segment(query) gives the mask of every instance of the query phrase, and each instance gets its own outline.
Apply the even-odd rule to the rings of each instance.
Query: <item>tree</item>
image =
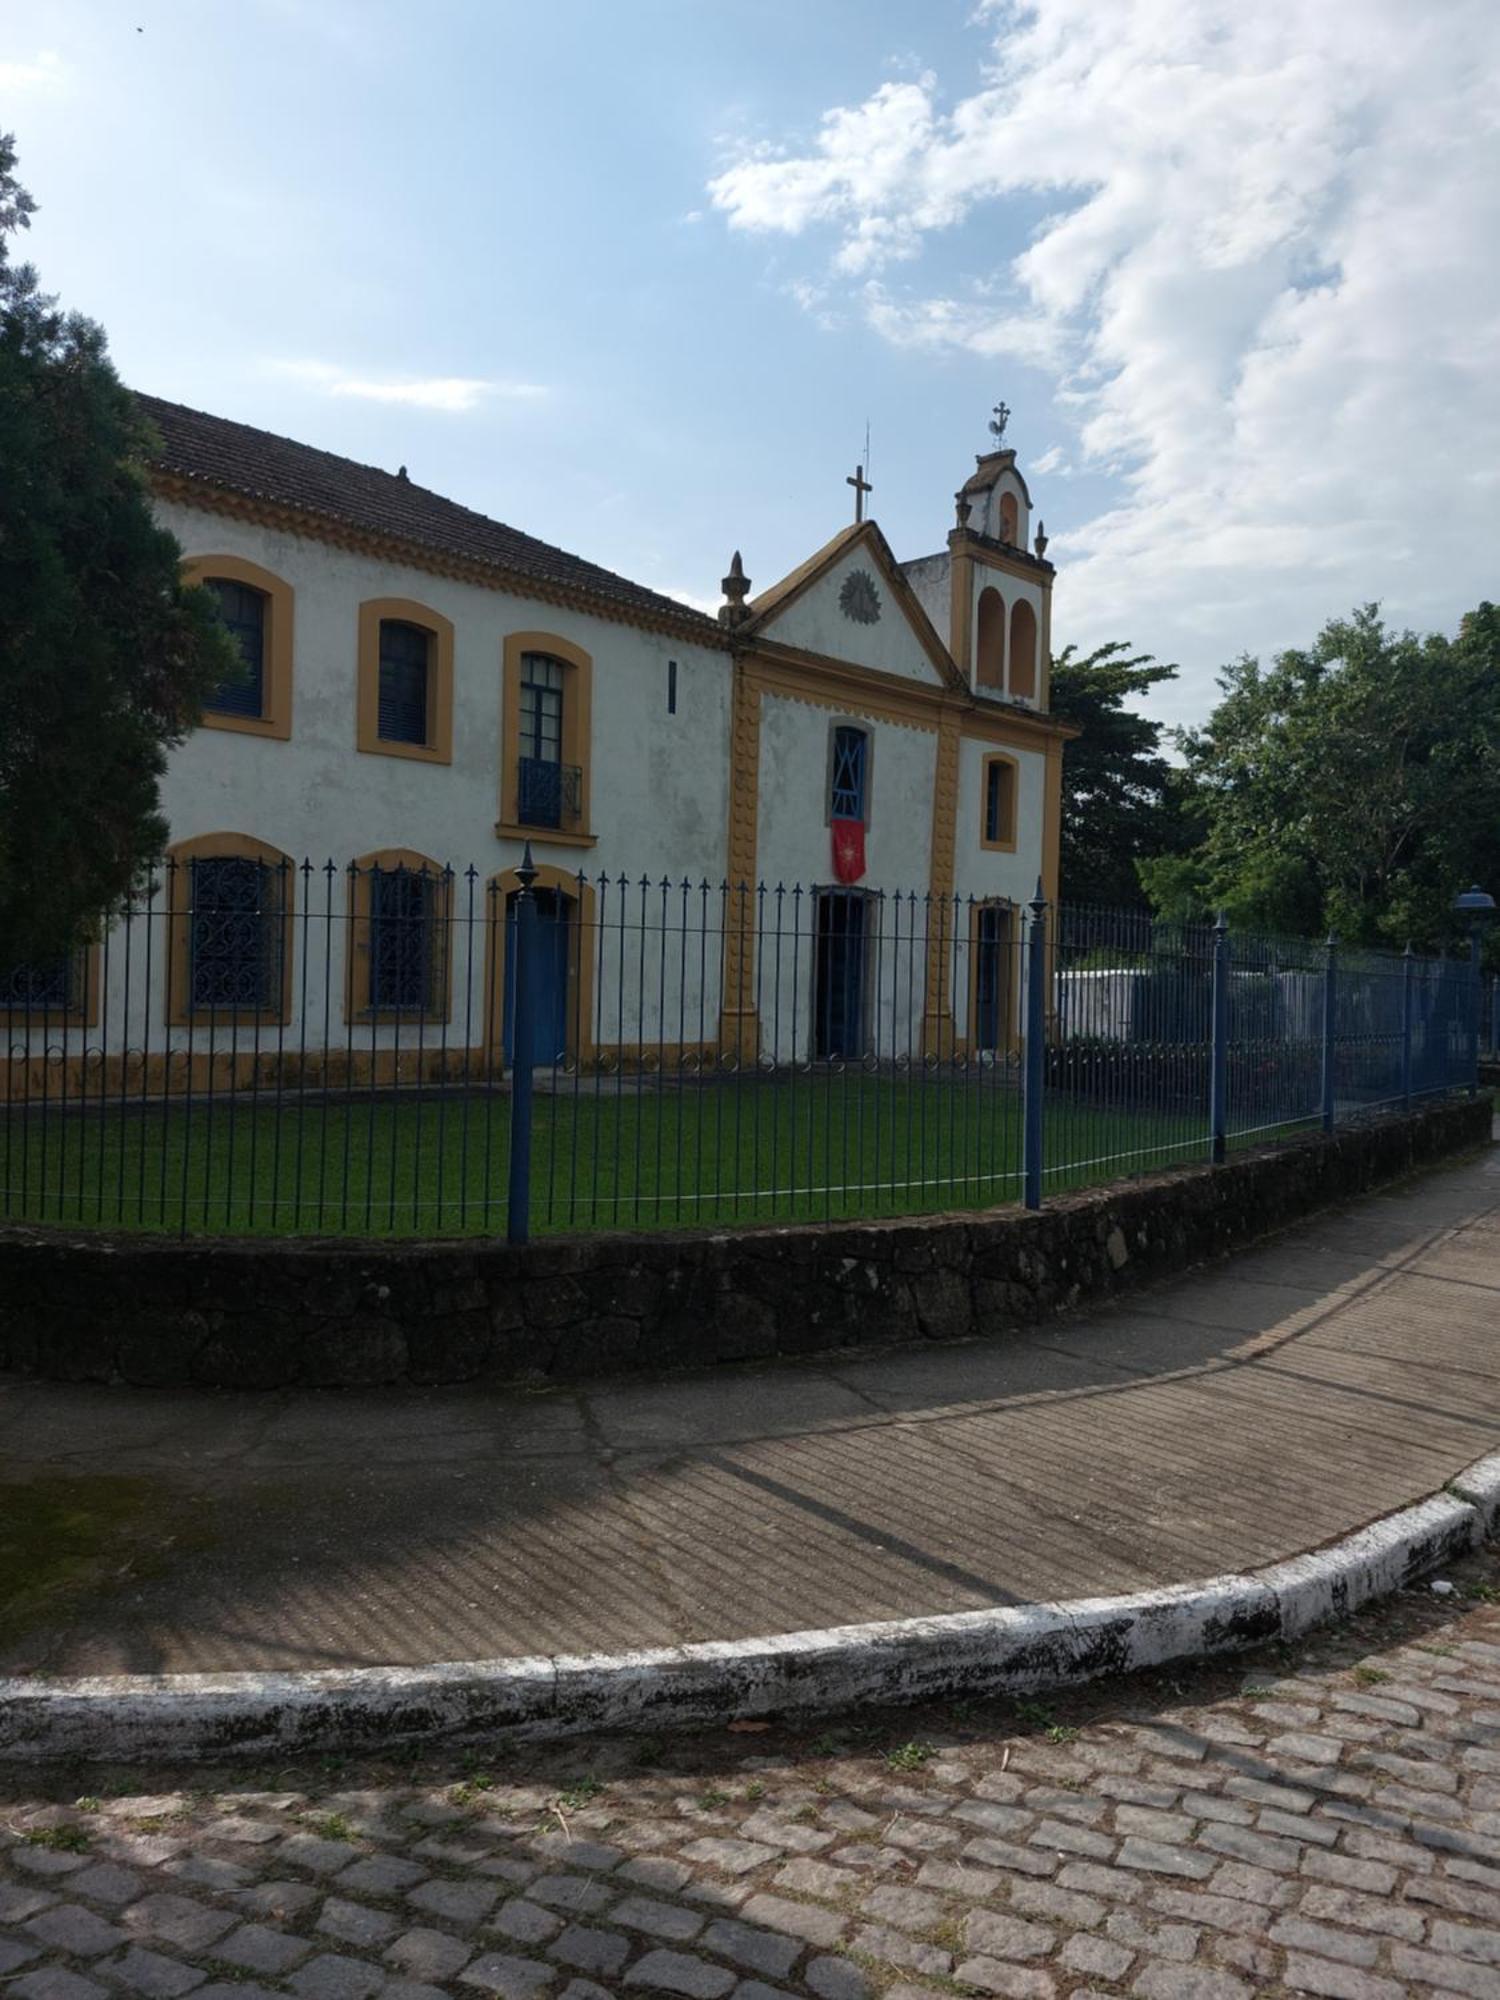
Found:
[[[1080,658],[1071,644],[1052,660],[1050,688],[1052,714],[1078,725],[1083,733],[1065,748],[1063,767],[1060,875],[1066,899],[1129,905],[1145,901],[1136,863],[1186,846],[1195,835],[1181,808],[1179,779],[1160,750],[1163,727],[1125,705],[1176,676],[1177,667],[1156,662],[1151,654],[1132,654],[1127,643],[1115,640]]]
[[[1194,889],[1241,924],[1310,934],[1328,926],[1349,942],[1433,948],[1454,942],[1453,897],[1471,881],[1500,884],[1500,612],[1486,602],[1464,619],[1457,639],[1389,632],[1373,604],[1328,624],[1310,648],[1282,653],[1269,668],[1243,658],[1220,676],[1222,698],[1203,728],[1180,738],[1204,834],[1187,870],[1147,870],[1157,906]]]
[[[9,239],[28,227],[35,204],[16,180],[14,139],[0,133],[0,959],[9,965],[58,956],[79,944],[157,858],[167,836],[158,791],[167,756],[198,719],[204,695],[237,670],[236,654],[209,593],[179,581],[180,547],[152,517],[144,471],[153,439],[112,367],[101,328],[41,293],[33,267],[9,261]]]

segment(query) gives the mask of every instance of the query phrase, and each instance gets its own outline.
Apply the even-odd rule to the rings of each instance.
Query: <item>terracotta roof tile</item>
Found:
[[[722,643],[722,628],[705,614],[472,510],[397,475],[262,430],[142,394],[136,399],[162,439],[152,462],[162,470],[211,488],[290,506],[355,529],[386,535],[446,555],[489,566],[511,577],[561,586],[642,613],[702,627],[705,640]]]

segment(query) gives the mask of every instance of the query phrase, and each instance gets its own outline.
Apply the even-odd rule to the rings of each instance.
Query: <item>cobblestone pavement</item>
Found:
[[[106,2000],[106,1996],[209,2000],[431,2000],[439,1994],[580,2000],[647,1993],[754,2000],[1096,1995],[1195,2000],[1301,1993],[1378,2000],[1419,1993],[1500,1996],[1500,1558],[1493,1550],[1453,1570],[1453,1596],[1416,1589],[1326,1635],[1173,1680],[1147,1676],[1066,1698],[860,1714],[799,1734],[759,1725],[700,1736],[421,1750],[403,1761],[328,1760],[276,1770],[0,1774],[0,1988],[8,2000]]]

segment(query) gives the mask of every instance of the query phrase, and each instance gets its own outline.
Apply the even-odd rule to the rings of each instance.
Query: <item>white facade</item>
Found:
[[[555,581],[528,595],[526,577],[368,530],[336,531],[260,486],[213,483],[189,494],[169,480],[156,505],[196,574],[213,577],[215,560],[254,566],[280,589],[291,693],[284,731],[258,734],[208,719],[172,756],[161,793],[172,845],[147,909],[111,931],[90,958],[88,1020],[41,1018],[46,1045],[76,1056],[95,1049],[192,1081],[206,1038],[237,1084],[318,1057],[400,1083],[472,1056],[502,1068],[516,947],[508,916],[527,837],[541,871],[538,908],[555,976],[541,999],[555,1058],[676,1062],[752,1047],[764,1057],[899,1059],[973,1038],[974,905],[1020,906],[1055,866],[1058,731],[1044,718],[1045,676],[1025,703],[974,680],[976,606],[1002,564],[1007,604],[1031,603],[1041,648],[1052,572],[1039,560],[989,546],[960,524],[945,553],[899,568],[873,522],[846,529],[800,570],[747,605],[733,590],[720,622]],[[361,610],[379,600],[410,604],[451,632],[451,740],[411,754],[383,749],[361,707]],[[193,901],[201,863],[227,855],[276,869],[275,922],[255,910],[261,942],[274,931],[279,987],[238,1014],[203,1013],[188,960],[214,945]],[[568,829],[517,824],[517,660],[554,652],[587,678],[566,683],[586,808]],[[351,862],[397,854],[445,881],[419,977],[426,998],[415,1012],[373,1000],[375,930]],[[835,862],[833,771],[840,734],[862,738],[858,801],[863,870]],[[1023,536],[1030,518],[1023,487],[1007,461],[980,495],[986,525],[1002,491],[1016,494]],[[970,629],[951,631],[956,563],[965,564]],[[1003,827],[990,792],[993,763],[1005,765]],[[372,479],[401,497],[396,479],[354,466],[367,502]]]

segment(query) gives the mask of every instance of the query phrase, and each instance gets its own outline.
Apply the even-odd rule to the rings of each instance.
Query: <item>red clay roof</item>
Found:
[[[445,554],[493,567],[513,577],[562,586],[639,611],[701,625],[706,639],[722,641],[721,627],[705,614],[463,506],[399,476],[280,436],[151,396],[136,398],[162,440],[152,462],[160,469],[203,486],[289,506],[346,526],[392,537]]]

